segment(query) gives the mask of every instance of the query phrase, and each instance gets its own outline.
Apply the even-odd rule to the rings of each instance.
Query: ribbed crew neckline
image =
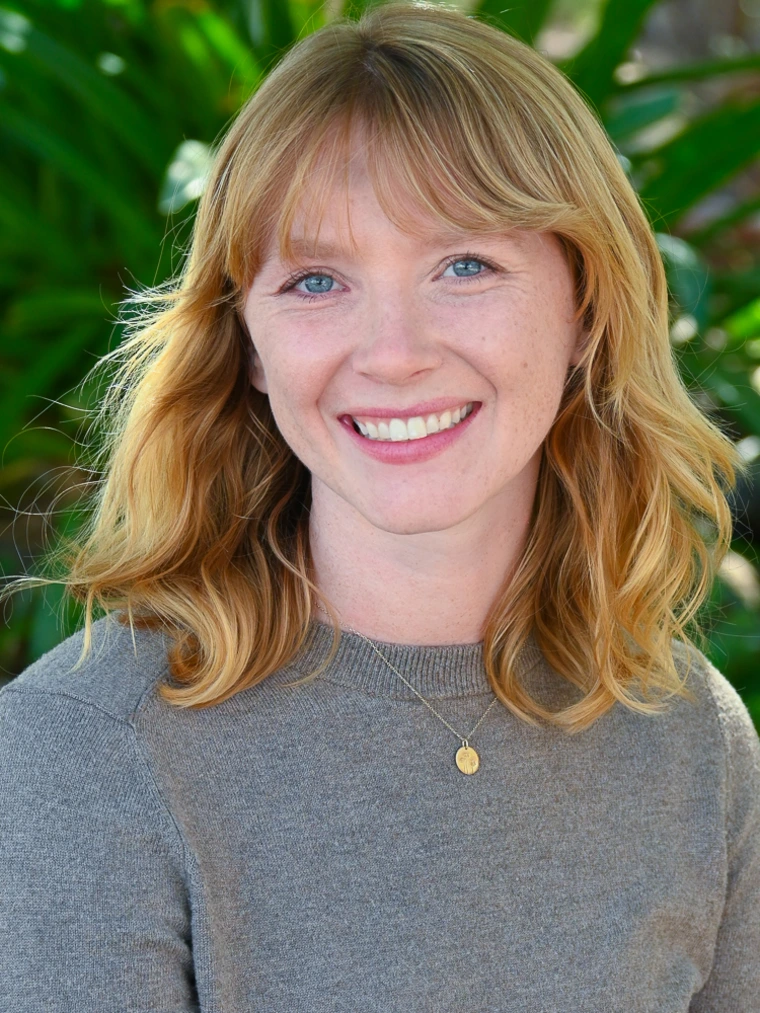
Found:
[[[492,694],[483,660],[483,642],[445,645],[415,645],[391,643],[362,637],[343,628],[336,657],[319,677],[331,683],[360,690],[376,696],[404,699],[419,699],[373,649],[373,645],[424,698],[463,697]],[[328,655],[333,641],[333,626],[312,619],[306,644],[291,666],[303,676],[317,669]],[[518,660],[518,675],[535,666],[543,657],[531,634]]]

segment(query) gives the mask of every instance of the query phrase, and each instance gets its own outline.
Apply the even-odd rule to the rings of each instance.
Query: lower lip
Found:
[[[361,450],[369,456],[386,463],[407,464],[423,462],[438,455],[459,439],[479,412],[481,404],[477,402],[468,416],[454,427],[416,440],[398,441],[382,441],[369,439],[356,432],[350,416],[342,416],[339,421],[349,435],[354,440]]]

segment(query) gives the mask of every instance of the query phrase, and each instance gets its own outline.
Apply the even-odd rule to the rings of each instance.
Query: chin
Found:
[[[416,510],[411,517],[409,511],[401,511],[396,507],[387,511],[360,511],[365,518],[373,527],[392,534],[405,535],[414,535],[429,532],[443,531],[453,527],[465,520],[468,515],[459,511],[455,513],[451,511],[432,511],[423,512]]]

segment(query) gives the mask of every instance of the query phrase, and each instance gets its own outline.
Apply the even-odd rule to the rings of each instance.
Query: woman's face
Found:
[[[341,186],[330,199],[320,232],[318,255],[300,254],[298,265],[281,262],[274,241],[247,295],[244,314],[257,355],[252,376],[255,387],[268,395],[273,416],[285,440],[312,475],[315,508],[332,496],[381,530],[403,534],[449,529],[478,515],[489,525],[533,497],[543,441],[556,417],[569,364],[577,362],[580,325],[573,321],[573,282],[560,246],[554,235],[523,232],[485,238],[472,234],[437,236],[437,222],[421,219],[415,235],[402,234],[386,217],[376,199],[363,161],[351,162],[348,197],[350,220],[356,251],[350,249],[345,193]],[[460,424],[446,429],[456,417],[441,413],[470,404],[474,407]],[[350,416],[362,423],[375,440],[356,432]],[[302,218],[297,217],[292,237],[303,237]],[[297,269],[301,279],[288,288]]]

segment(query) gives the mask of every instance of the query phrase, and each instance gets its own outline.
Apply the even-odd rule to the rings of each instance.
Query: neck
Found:
[[[533,492],[505,518],[504,503],[498,497],[491,510],[487,509],[447,530],[406,534],[385,531],[369,523],[360,513],[321,484],[314,482],[310,522],[310,544],[314,580],[320,592],[320,604],[334,606],[342,629],[350,628],[372,639],[388,643],[422,645],[476,644],[482,640],[486,618],[497,596],[501,593],[521,555],[528,533]],[[331,621],[314,603],[313,619],[325,624]]]

